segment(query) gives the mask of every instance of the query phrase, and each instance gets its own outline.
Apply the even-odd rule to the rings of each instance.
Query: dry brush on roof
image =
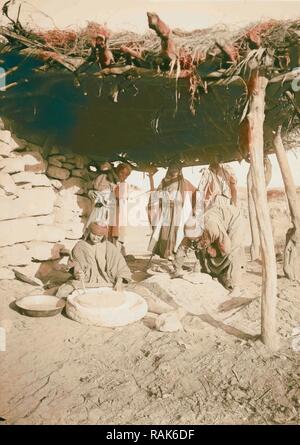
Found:
[[[90,21],[84,28],[76,29],[60,29],[56,28],[47,30],[35,29],[25,29],[20,22],[18,16],[15,20],[10,17],[8,12],[11,1],[7,1],[2,9],[2,14],[9,18],[9,24],[1,29],[1,34],[8,39],[12,45],[23,45],[49,52],[55,52],[63,57],[85,58],[97,37],[103,35],[109,39],[110,46],[118,63],[122,64],[128,62],[129,55],[133,64],[138,63],[136,59],[142,59],[146,67],[152,69],[156,58],[162,53],[164,42],[168,40],[174,42],[174,51],[181,69],[191,68],[206,62],[219,56],[222,65],[226,64],[230,72],[240,73],[249,61],[253,63],[256,55],[263,61],[266,67],[273,63],[277,71],[287,70],[291,60],[290,48],[299,46],[300,32],[300,19],[282,21],[278,20],[271,20],[233,29],[223,25],[219,25],[205,29],[198,29],[188,32],[178,29],[171,30],[160,18],[156,13],[147,12],[148,23],[150,30],[142,35],[128,31],[113,32],[105,25]],[[122,51],[122,47],[132,49],[137,57]],[[262,56],[262,49],[268,51],[263,60]]]

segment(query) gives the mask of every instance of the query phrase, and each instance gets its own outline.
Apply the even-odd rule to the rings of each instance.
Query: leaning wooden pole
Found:
[[[252,189],[260,235],[260,239],[262,259],[262,285],[261,308],[261,333],[263,343],[272,350],[276,350],[278,345],[276,329],[276,310],[277,288],[277,276],[276,261],[271,222],[269,212],[266,189],[264,170],[264,155],[263,151],[264,145],[264,135],[263,128],[265,113],[265,94],[268,81],[265,77],[260,75],[258,70],[253,72],[249,84],[249,111],[247,116],[249,132],[249,150],[253,184]]]
[[[284,255],[284,262],[283,266],[285,275],[291,280],[300,281],[300,206],[296,188],[281,137],[281,126],[279,126],[274,137],[274,146],[277,158],[281,171],[287,197],[290,211],[292,226],[287,232],[286,237],[286,243]]]

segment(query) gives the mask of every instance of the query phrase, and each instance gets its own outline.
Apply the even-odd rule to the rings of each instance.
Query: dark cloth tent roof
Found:
[[[265,40],[264,57],[259,52],[260,47],[254,50],[250,47],[241,49],[239,59],[233,63],[228,62],[228,51],[220,51],[208,57],[209,51],[206,47],[206,59],[192,68],[192,75],[182,75],[183,70],[172,73],[165,71],[158,72],[156,67],[142,66],[138,63],[119,60],[114,67],[98,71],[87,71],[80,74],[70,67],[74,58],[63,56],[63,65],[51,56],[47,66],[40,52],[33,40],[32,47],[19,40],[20,35],[3,27],[1,32],[8,40],[1,50],[2,67],[7,71],[14,67],[19,67],[7,76],[6,83],[17,85],[0,93],[0,115],[9,122],[16,135],[47,148],[56,145],[67,151],[89,154],[94,159],[116,160],[122,158],[132,161],[140,168],[153,164],[157,166],[166,166],[171,159],[180,159],[186,165],[205,164],[215,159],[224,162],[245,158],[240,142],[240,124],[245,115],[247,104],[247,84],[244,79],[249,77],[254,61],[270,80],[267,88],[265,130],[265,151],[272,151],[272,133],[279,124],[283,126],[283,137],[289,149],[297,143],[299,117],[300,95],[291,88],[291,81],[295,76],[292,69],[298,66],[300,25],[299,21],[277,24],[275,28],[277,33],[282,29],[293,29],[292,38],[285,35],[276,45]],[[276,51],[282,53],[288,49],[289,62],[281,66]],[[210,47],[214,48],[212,38],[213,30],[206,34]],[[268,67],[266,62],[267,54],[272,54],[272,64]],[[241,41],[241,33],[234,36],[234,45]],[[205,41],[205,33],[197,31]]]

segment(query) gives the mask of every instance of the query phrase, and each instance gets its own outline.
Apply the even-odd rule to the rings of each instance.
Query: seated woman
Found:
[[[227,204],[222,204],[218,205],[213,205],[204,215],[204,229],[202,234],[198,241],[198,256],[202,268],[202,272],[208,273],[217,278],[225,288],[231,291],[231,297],[235,297],[240,295],[240,289],[243,273],[245,269],[245,252],[243,243],[245,236],[245,227],[242,215],[237,207]]]
[[[123,288],[123,282],[131,282],[131,273],[124,258],[116,246],[109,242],[106,238],[108,230],[106,226],[102,226],[92,222],[88,227],[86,234],[86,239],[78,241],[72,251],[70,259],[70,268],[73,272],[73,278],[59,288],[56,297],[66,297],[75,290],[83,287],[82,280],[86,287],[114,287],[115,290],[121,291]]]

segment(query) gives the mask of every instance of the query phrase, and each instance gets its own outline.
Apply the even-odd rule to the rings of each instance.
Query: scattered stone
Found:
[[[181,308],[177,310],[166,313],[159,315],[157,319],[155,324],[157,329],[162,332],[175,332],[180,330],[184,330],[180,320],[187,314],[187,313],[188,312]]]
[[[25,245],[23,244],[17,244],[13,246],[4,247],[0,248],[0,266],[21,266],[28,265],[31,261],[31,257]]]
[[[47,175],[54,179],[65,180],[70,177],[70,171],[66,169],[65,169],[50,165],[47,170]]]
[[[18,193],[18,198],[12,200],[10,197],[0,198],[0,203],[1,211],[0,220],[4,220],[28,217],[31,216],[37,216],[51,214],[54,208],[55,194],[51,187],[36,187],[31,190],[26,190],[20,189]]]
[[[38,174],[31,172],[25,171],[27,172],[22,172],[12,175],[12,178],[16,184],[20,185],[21,184],[29,183],[36,187],[47,187],[51,186],[50,180],[48,179],[46,175],[42,174]]]
[[[9,246],[18,243],[27,242],[36,239],[37,231],[37,224],[35,218],[20,218],[22,219],[17,219],[5,221],[0,221],[0,247],[5,246]]]
[[[157,328],[156,324],[158,317],[159,316],[155,313],[152,313],[150,310],[145,316],[143,319],[143,323],[150,329],[155,329]]]
[[[15,279],[15,274],[11,269],[5,268],[0,268],[0,280],[11,280]]]
[[[52,243],[63,241],[65,238],[65,230],[62,228],[57,226],[45,225],[39,225],[37,229],[36,241],[44,241]]]
[[[12,194],[16,195],[17,193],[17,188],[12,178],[8,173],[4,173],[0,172],[0,188],[1,188],[8,194]]]

